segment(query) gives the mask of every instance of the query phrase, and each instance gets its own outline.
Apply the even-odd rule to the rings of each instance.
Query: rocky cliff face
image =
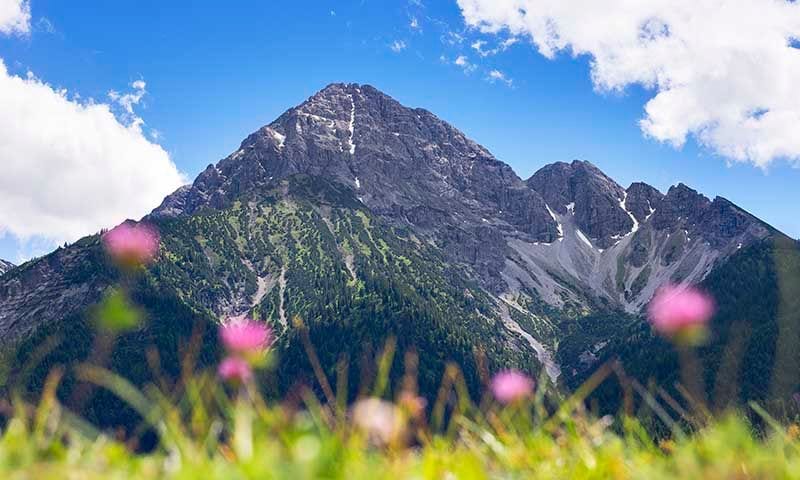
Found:
[[[408,108],[368,85],[332,84],[247,137],[233,154],[204,170],[193,183],[174,192],[146,219],[161,225],[169,252],[152,274],[169,279],[184,300],[219,317],[257,313],[284,323],[288,317],[287,290],[299,295],[333,276],[319,269],[331,268],[357,285],[366,273],[383,272],[387,278],[414,273],[416,282],[429,271],[434,280],[430,292],[463,291],[465,297],[442,308],[465,303],[504,333],[500,338],[520,340],[512,348],[531,348],[555,378],[559,369],[548,362],[562,321],[600,311],[640,312],[659,286],[670,281],[698,282],[738,250],[773,234],[770,227],[721,197],[711,200],[682,184],[664,193],[642,182],[623,188],[588,161],[549,164],[524,181],[483,147],[426,110]],[[61,310],[77,311],[98,297],[104,278],[80,274],[95,256],[87,245],[65,249],[0,279],[0,335],[13,336],[39,322],[57,321]],[[331,257],[310,271],[308,251],[324,252]],[[400,235],[397,247],[387,235]],[[305,307],[318,300],[308,297]]]
[[[0,259],[0,275],[2,275],[16,266],[13,263]]]

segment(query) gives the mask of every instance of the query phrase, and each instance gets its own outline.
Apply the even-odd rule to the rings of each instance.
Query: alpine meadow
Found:
[[[0,0],[0,159],[0,257],[0,334],[0,474],[5,478],[426,478],[659,479],[800,478],[800,227],[797,223],[800,107],[791,87],[800,77],[800,4],[779,0],[609,2],[604,6],[552,0],[357,1],[272,5],[246,1],[223,7],[142,2],[135,13],[111,4]]]

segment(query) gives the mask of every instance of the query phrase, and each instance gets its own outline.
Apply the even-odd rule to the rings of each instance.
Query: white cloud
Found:
[[[113,90],[109,91],[108,95],[111,100],[120,106],[123,110],[122,120],[126,123],[130,125],[140,126],[144,123],[142,119],[135,114],[134,109],[141,101],[146,93],[146,82],[140,79],[132,82],[130,86],[135,90],[132,92],[122,94]]]
[[[506,50],[513,45],[518,42],[518,38],[512,37],[501,42],[494,48],[488,49],[484,49],[484,46],[487,45],[487,42],[483,40],[478,40],[471,44],[471,48],[477,51],[478,54],[482,57],[486,57],[498,54]]]
[[[412,17],[410,21],[409,25],[411,29],[416,30],[420,29],[420,24],[417,18],[416,17]]]
[[[113,94],[124,113],[122,120],[115,117],[110,104],[79,101],[74,95],[70,100],[65,90],[56,90],[29,73],[25,78],[10,74],[0,58],[0,213],[0,231],[10,232],[21,239],[43,238],[53,242],[71,241],[105,227],[113,226],[127,218],[139,218],[158,205],[165,196],[185,182],[163,147],[148,141],[142,131],[143,121],[132,111],[145,92],[145,83],[140,80],[133,83],[134,93]]]
[[[516,36],[529,36],[542,55],[551,58],[562,51],[591,57],[592,77],[597,89],[603,91],[621,90],[636,83],[653,91],[640,124],[646,135],[680,148],[690,135],[707,147],[732,160],[750,162],[764,168],[776,159],[786,158],[800,165],[800,93],[800,50],[792,46],[792,38],[800,38],[800,3],[785,0],[610,0],[603,2],[592,0],[457,0],[467,24],[486,33],[507,32]]]
[[[504,83],[509,87],[513,85],[513,80],[507,77],[507,75],[500,71],[496,69],[489,71],[487,78],[492,84],[498,81]]]
[[[471,63],[466,56],[460,55],[452,62],[456,65],[462,68],[464,72],[468,74],[474,71],[478,67]]]
[[[483,40],[479,40],[474,42],[471,46],[471,48],[472,48],[478,52],[481,56],[484,56],[483,50],[483,46],[487,43]]]
[[[444,34],[440,37],[443,44],[454,46],[459,45],[464,42],[465,39],[463,35],[457,32],[447,29]]]
[[[11,34],[28,34],[30,31],[30,21],[31,17],[30,10],[30,5],[28,0],[0,0],[0,33],[8,35]]]
[[[390,46],[391,50],[395,52],[395,53],[399,53],[407,48],[407,46],[405,42],[401,40],[395,40]]]

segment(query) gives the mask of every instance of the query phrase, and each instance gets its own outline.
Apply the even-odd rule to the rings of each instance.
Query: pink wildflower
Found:
[[[152,262],[157,254],[159,246],[159,235],[154,227],[143,224],[135,224],[126,222],[105,233],[102,238],[106,250],[117,263],[124,267],[134,267]]]
[[[529,377],[522,373],[515,370],[508,370],[495,375],[491,383],[491,390],[498,401],[504,404],[509,404],[518,401],[527,397],[532,393],[534,386],[534,381]]]
[[[402,411],[392,403],[376,398],[367,398],[358,401],[353,408],[353,422],[355,426],[364,432],[373,443],[380,445],[387,445],[398,440],[404,435],[406,422]]]
[[[238,357],[226,357],[220,364],[218,370],[219,376],[224,380],[236,383],[242,383],[252,379],[252,371],[248,362]]]
[[[245,354],[260,353],[271,345],[273,338],[272,331],[267,325],[256,322],[250,319],[235,320],[222,327],[220,331],[220,335],[222,342],[227,350],[231,352]]]
[[[648,307],[649,319],[657,331],[668,337],[672,337],[703,329],[713,315],[715,308],[713,298],[695,288],[667,285],[658,291]]]

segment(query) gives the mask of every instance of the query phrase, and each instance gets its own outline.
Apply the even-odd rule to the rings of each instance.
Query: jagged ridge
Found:
[[[162,228],[164,247],[159,262],[150,270],[150,282],[176,295],[187,307],[213,318],[253,314],[273,323],[291,340],[291,315],[314,316],[317,328],[336,339],[350,327],[347,305],[364,301],[361,307],[379,311],[387,299],[416,307],[395,310],[390,319],[429,329],[435,341],[427,355],[466,358],[466,351],[479,344],[490,352],[494,362],[513,361],[524,365],[533,352],[555,380],[560,372],[551,355],[572,320],[622,311],[639,313],[657,287],[668,281],[699,282],[738,250],[775,234],[773,229],[721,197],[712,201],[681,184],[664,194],[642,182],[623,188],[587,161],[547,165],[525,182],[484,148],[426,110],[408,108],[368,85],[332,84],[247,137],[234,153],[203,171],[194,182],[170,195],[147,219]],[[85,311],[114,279],[94,236],[22,267],[0,278],[0,336],[7,342]],[[359,329],[381,337],[385,323],[379,329]],[[342,345],[324,344],[329,353]]]

